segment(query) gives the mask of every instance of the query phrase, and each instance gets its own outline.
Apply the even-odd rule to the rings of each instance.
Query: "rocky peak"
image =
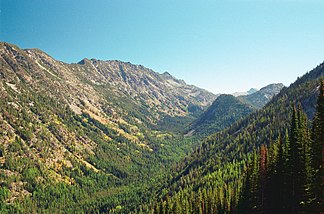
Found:
[[[255,88],[251,88],[251,89],[247,91],[248,96],[249,95],[254,93],[258,91],[259,90]]]
[[[270,84],[260,89],[259,91],[272,97],[273,96],[279,93],[280,91],[284,86],[282,83],[273,83],[275,84]]]
[[[238,97],[241,101],[246,103],[258,109],[263,107],[265,105],[271,100],[273,96],[277,95],[282,89],[285,86],[281,83],[273,83],[275,84],[270,84],[262,88],[258,91],[254,93],[248,95],[242,96],[238,96]]]

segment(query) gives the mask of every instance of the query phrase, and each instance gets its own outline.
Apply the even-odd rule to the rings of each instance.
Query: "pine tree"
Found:
[[[260,189],[259,187],[260,193],[261,203],[260,205],[262,214],[263,213],[264,213],[267,206],[266,205],[266,189],[267,179],[266,181],[267,173],[267,149],[265,145],[262,145],[260,151],[260,162],[259,177]]]
[[[296,191],[297,189],[297,200],[298,206],[299,211],[307,211],[307,203],[309,196],[310,192],[309,191],[310,181],[312,174],[311,160],[310,145],[310,140],[308,126],[308,120],[306,114],[303,112],[301,104],[299,104],[297,114],[298,112],[298,131],[297,140],[298,138],[297,146],[299,158],[297,163],[298,171],[298,181]]]
[[[289,174],[291,179],[290,188],[288,185],[288,189],[291,189],[290,193],[291,197],[290,208],[290,212],[294,213],[302,211],[305,209],[305,204],[307,197],[306,191],[307,177],[307,173],[306,154],[308,150],[309,141],[308,134],[307,122],[307,118],[305,114],[302,110],[303,109],[299,103],[297,110],[295,106],[293,109],[292,118],[289,143],[290,149],[289,147],[290,152],[288,160],[289,162],[288,167],[291,167],[291,173]],[[309,173],[311,171],[308,167]]]
[[[295,106],[293,106],[292,116],[290,129],[289,144],[288,152],[287,165],[286,164],[287,169],[288,179],[287,178],[288,185],[287,190],[288,188],[288,196],[287,200],[289,208],[291,213],[295,213],[295,205],[297,202],[296,195],[296,188],[298,180],[297,176],[298,172],[298,170],[297,166],[299,161],[298,148],[298,129],[299,125],[298,124],[298,120],[297,111]]]
[[[323,211],[323,205],[324,201],[323,197],[324,193],[323,191],[324,189],[323,185],[324,177],[324,171],[323,173],[324,168],[323,164],[324,152],[324,81],[322,81],[320,87],[320,92],[318,97],[316,113],[313,121],[312,132],[312,144],[311,148],[312,154],[312,166],[314,170],[312,182],[311,186],[313,194],[312,205],[312,211],[317,212]]]

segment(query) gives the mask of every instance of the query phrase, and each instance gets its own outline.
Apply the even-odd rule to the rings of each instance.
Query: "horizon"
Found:
[[[167,72],[178,79],[182,79],[188,84],[203,88],[215,94],[226,93],[244,92],[252,88],[259,89],[269,84],[276,83],[282,83],[288,86],[301,76],[323,62],[324,50],[324,41],[320,38],[324,33],[323,13],[324,7],[324,1],[318,1],[234,0],[226,2],[220,2],[206,1],[204,5],[194,1],[160,1],[152,2],[144,0],[135,1],[98,1],[90,3],[88,1],[70,2],[63,1],[49,2],[34,0],[24,2],[14,1],[1,2],[0,21],[0,40],[17,45],[22,49],[31,48],[39,48],[57,60],[69,63],[76,63],[84,58],[94,58],[100,60],[117,60],[145,66],[159,73]]]

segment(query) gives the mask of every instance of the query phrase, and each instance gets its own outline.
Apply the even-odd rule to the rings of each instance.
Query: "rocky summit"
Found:
[[[250,105],[254,108],[259,109],[263,107],[265,105],[276,95],[284,88],[284,85],[281,83],[273,83],[275,84],[270,84],[253,93],[243,96],[238,96],[239,99],[243,102]]]

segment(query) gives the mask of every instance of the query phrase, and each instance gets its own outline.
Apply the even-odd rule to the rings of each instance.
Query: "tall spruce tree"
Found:
[[[323,185],[324,179],[323,165],[324,159],[323,161],[324,155],[324,80],[321,80],[320,91],[318,98],[316,112],[313,122],[311,139],[312,137],[312,144],[311,148],[312,154],[312,166],[314,170],[313,175],[312,184],[311,186],[313,194],[313,199],[311,199],[312,204],[311,208],[313,212],[317,213],[322,212],[324,208],[323,205],[324,201],[323,197],[324,193],[324,189]]]
[[[297,203],[297,199],[296,188],[298,181],[298,174],[299,170],[298,168],[299,164],[298,145],[298,114],[295,106],[293,106],[293,108],[290,131],[289,144],[290,148],[289,149],[288,162],[287,166],[288,168],[288,172],[289,180],[288,178],[289,185],[288,183],[289,195],[288,202],[290,209],[290,213],[295,213],[295,204]]]

